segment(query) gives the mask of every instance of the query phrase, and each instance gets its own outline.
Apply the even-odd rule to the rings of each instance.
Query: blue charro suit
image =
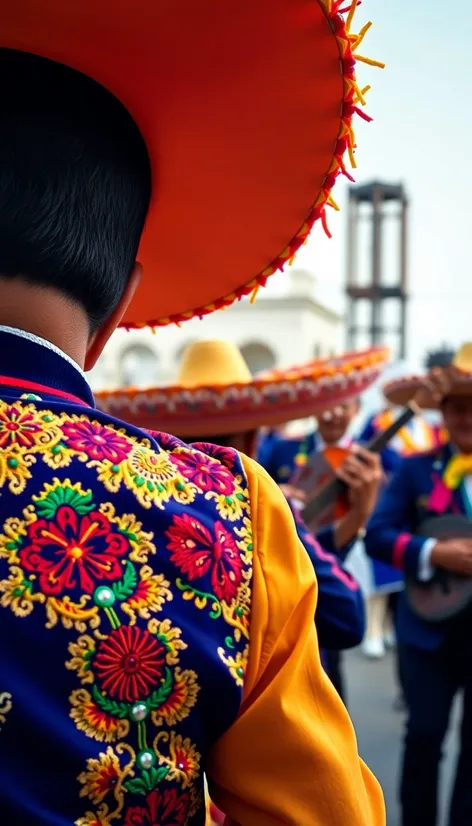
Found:
[[[455,694],[462,689],[464,694],[464,708],[461,727],[461,746],[450,812],[449,826],[469,826],[472,822],[472,791],[470,781],[472,773],[472,655],[469,642],[472,619],[470,609],[447,623],[427,623],[416,616],[410,608],[405,595],[400,593],[397,616],[397,631],[399,662],[408,713],[401,783],[402,826],[437,826],[437,809],[438,770]],[[366,548],[373,557],[395,565],[413,577],[419,577],[422,549],[426,540],[415,533],[422,520],[433,515],[466,513],[466,492],[463,486],[454,491],[447,489],[442,480],[444,470],[452,454],[451,446],[447,444],[427,453],[403,459],[385,491],[369,526],[366,538]]]
[[[304,438],[291,438],[270,434],[263,439],[259,445],[257,459],[270,475],[279,485],[288,483],[296,469],[296,457],[302,447],[305,454],[309,456],[316,452],[318,443],[316,432],[312,432]],[[334,531],[331,525],[319,530],[316,537],[320,545],[326,550],[332,553],[339,553],[336,547]],[[342,551],[345,556],[354,543],[349,543]]]
[[[316,432],[311,432],[304,439],[284,437],[271,434],[261,441],[257,459],[278,484],[285,484],[289,481],[296,469],[296,457],[302,448],[304,455],[311,456],[319,449],[320,438]],[[321,546],[332,553],[340,554],[345,557],[354,544],[354,540],[347,544],[342,550],[336,548],[334,529],[329,526],[320,530],[317,534],[317,538]],[[398,575],[392,571],[391,566],[379,565],[376,578],[380,587],[385,587],[392,579],[395,584],[399,579]],[[398,464],[399,459],[396,453],[387,447],[381,454],[382,465],[385,473],[389,474]]]
[[[298,534],[312,562],[318,580],[318,601],[315,618],[320,646],[325,649],[342,650],[356,646],[362,641],[365,630],[365,621],[364,602],[360,588],[357,582],[341,565],[338,558],[325,550],[313,536],[301,519],[297,510],[289,501],[294,516]]]
[[[309,551],[310,557],[319,581],[319,598],[321,606],[316,612],[316,623],[319,630],[324,624],[324,640],[320,639],[322,661],[341,697],[345,698],[339,651],[354,646],[362,641],[365,629],[364,601],[359,586],[340,564],[333,566],[323,557],[335,554],[340,560],[344,560],[354,544],[354,539],[341,549],[337,549],[334,527],[329,525],[317,531],[316,537],[312,537],[304,525],[304,545]],[[318,449],[318,438],[316,432],[312,432],[304,439],[287,438],[272,435],[260,444],[258,458],[261,463],[279,485],[289,481],[296,468],[295,459],[300,450],[309,457]],[[328,633],[329,626],[334,631],[333,618],[345,616],[343,638],[349,644],[342,644],[338,634],[334,637],[332,631]],[[356,583],[356,591],[352,591],[346,583]],[[298,520],[299,534],[302,525]]]
[[[352,542],[339,551],[336,547],[334,531],[331,525],[321,529],[314,538],[303,523],[296,508],[291,506],[294,514],[299,536],[308,552],[317,576],[319,591],[319,599],[316,615],[316,622],[321,648],[339,650],[352,647],[360,643],[364,635],[365,627],[364,602],[359,586],[338,561],[345,557],[352,546]],[[295,459],[303,440],[286,438],[270,433],[261,441],[257,459],[280,485],[288,481],[295,469]],[[312,433],[307,436],[303,449],[312,454],[316,448],[316,434]]]
[[[144,432],[95,410],[92,392],[77,366],[53,346],[20,332],[2,328],[0,332],[0,823],[10,826],[204,826],[204,771],[212,782],[216,800],[236,820],[256,826],[265,811],[267,821],[298,808],[293,822],[345,822],[384,823],[382,800],[368,771],[359,763],[353,730],[322,673],[312,618],[316,609],[316,578],[295,534],[292,513],[259,465],[227,448],[211,445],[190,446],[166,434]],[[283,739],[270,721],[286,720]],[[296,724],[300,703],[306,712],[303,729]],[[337,795],[324,798],[327,775]],[[294,771],[287,781],[286,758]],[[337,742],[337,760],[333,760],[333,742]]]
[[[453,452],[448,444],[424,454],[402,459],[395,474],[384,491],[377,508],[369,524],[365,541],[367,553],[373,558],[391,564],[412,576],[417,577],[420,553],[425,541],[423,537],[415,536],[415,530],[424,519],[438,512],[434,506],[434,500],[429,501],[434,487],[442,477],[444,469]],[[445,627],[440,623],[428,623],[417,617],[409,607],[406,597],[403,593],[399,599],[397,620],[399,641],[427,650],[438,648],[444,639]],[[463,491],[461,487],[451,493],[447,506],[440,513],[466,514]]]
[[[227,465],[162,433],[154,438],[94,410],[91,390],[79,371],[53,350],[22,337],[0,331],[0,722],[0,819],[4,826],[87,826],[204,823],[202,760],[207,749],[239,714],[247,649],[251,583],[251,542],[248,531],[249,503],[244,471],[236,452],[219,450]],[[34,749],[35,761],[22,766],[26,749]],[[201,709],[211,707],[203,730]],[[219,564],[213,554],[217,542],[222,554]],[[28,381],[33,371],[39,384]],[[199,550],[198,566],[192,553]]]

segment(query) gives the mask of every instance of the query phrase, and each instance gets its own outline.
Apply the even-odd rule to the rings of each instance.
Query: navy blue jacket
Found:
[[[420,555],[425,539],[415,534],[420,523],[429,516],[454,513],[466,514],[465,502],[461,488],[451,493],[447,505],[439,510],[430,495],[442,477],[443,471],[451,455],[451,449],[448,444],[430,452],[402,459],[397,470],[385,490],[369,525],[365,541],[367,553],[373,558],[388,563],[414,577],[418,575]],[[441,623],[428,623],[416,616],[410,608],[405,594],[401,594],[397,619],[397,632],[399,641],[407,643],[422,649],[432,650],[440,645],[445,635],[445,626]]]
[[[296,468],[295,459],[303,444],[303,450],[306,455],[312,455],[317,449],[317,437],[316,432],[311,432],[305,439],[284,437],[271,434],[261,441],[259,445],[257,459],[275,481],[280,485],[288,483]],[[324,549],[332,553],[340,554],[336,546],[334,529],[331,525],[321,529],[316,535],[317,540]],[[345,557],[354,544],[354,540],[342,548],[342,556]]]
[[[360,644],[364,635],[365,623],[364,601],[358,582],[343,568],[339,558],[345,558],[353,543],[350,543],[339,552],[336,548],[334,531],[331,525],[320,530],[314,538],[300,517],[297,509],[289,502],[294,515],[298,534],[312,562],[318,581],[318,603],[315,619],[320,647],[335,650],[347,649]],[[258,460],[279,484],[288,482],[295,468],[295,459],[303,440],[286,438],[271,433],[260,441]],[[316,445],[316,435],[312,433],[307,436],[305,447],[308,453],[314,452]]]
[[[312,562],[318,580],[318,601],[315,618],[320,648],[342,650],[356,646],[362,641],[365,630],[365,616],[363,595],[357,582],[342,566],[338,558],[321,546],[302,521],[295,507],[289,502],[294,516],[298,534]]]

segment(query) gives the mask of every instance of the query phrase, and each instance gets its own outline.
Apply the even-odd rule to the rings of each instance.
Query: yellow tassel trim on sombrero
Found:
[[[123,325],[128,329],[165,326],[173,323],[177,325],[194,317],[199,317],[227,307],[245,295],[251,295],[253,301],[259,288],[266,285],[268,278],[291,262],[299,249],[307,240],[315,221],[319,219],[327,235],[331,237],[326,218],[326,207],[340,210],[330,194],[340,173],[353,181],[345,166],[344,157],[347,153],[352,168],[356,168],[355,156],[356,142],[353,127],[353,119],[356,114],[367,121],[373,120],[358,107],[365,105],[365,95],[370,87],[359,88],[355,71],[357,61],[383,69],[384,64],[359,54],[357,50],[371,26],[370,22],[366,23],[357,34],[351,33],[351,28],[359,0],[351,0],[346,6],[346,0],[318,0],[326,15],[338,45],[344,81],[344,100],[341,118],[341,125],[331,165],[326,174],[321,192],[295,237],[269,266],[242,287],[215,302],[184,313],[163,317],[153,321]]]

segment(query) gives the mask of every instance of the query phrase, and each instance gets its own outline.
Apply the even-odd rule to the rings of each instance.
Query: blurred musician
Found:
[[[337,471],[337,475],[349,486],[349,511],[337,522],[321,527],[316,533],[316,539],[325,548],[336,554],[344,560],[356,541],[363,533],[364,528],[375,506],[382,475],[380,458],[353,442],[348,432],[359,410],[359,399],[355,398],[324,412],[318,417],[318,429],[303,439],[285,438],[272,439],[271,449],[263,454],[261,450],[258,457],[289,499],[303,502],[306,497],[296,486],[297,469],[309,462],[316,454],[335,446],[350,450],[344,463]],[[334,650],[328,647],[323,653],[323,661],[330,676],[341,697],[346,701],[346,693],[341,668],[341,657],[339,648]],[[390,452],[388,448],[383,452],[389,456]]]
[[[437,570],[451,571],[468,577],[472,575],[472,539],[434,539],[418,533],[424,518],[450,515],[472,517],[472,343],[459,350],[451,368],[435,369],[428,376],[429,390],[422,390],[426,378],[420,376],[391,383],[386,390],[393,402],[403,404],[414,396],[423,408],[440,408],[450,440],[423,454],[403,459],[383,495],[369,527],[366,538],[367,551],[373,557],[395,565],[414,581],[423,583],[422,593],[427,593]],[[472,629],[472,610],[470,604],[450,611],[450,618],[435,622],[420,617],[420,610],[401,593],[399,600],[397,631],[403,683],[408,709],[401,787],[403,826],[436,826],[438,815],[438,777],[443,743],[448,727],[453,701],[458,691],[463,690],[464,706],[462,720],[461,746],[448,822],[449,826],[470,826],[472,818],[472,649],[469,643]]]

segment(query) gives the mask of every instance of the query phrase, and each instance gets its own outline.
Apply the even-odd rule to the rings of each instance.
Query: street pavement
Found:
[[[383,788],[387,809],[387,826],[401,826],[397,796],[398,776],[405,715],[392,707],[397,693],[394,678],[394,665],[393,654],[388,654],[383,660],[369,661],[357,649],[344,655],[344,668],[346,679],[349,711],[357,733],[360,754],[376,775]],[[453,716],[450,735],[445,746],[446,756],[443,762],[441,785],[441,800],[442,818],[438,826],[447,826],[447,819],[446,815],[458,748],[458,733],[460,718],[460,710],[458,702]]]

